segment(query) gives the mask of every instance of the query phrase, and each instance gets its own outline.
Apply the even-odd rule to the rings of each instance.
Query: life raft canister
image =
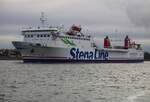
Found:
[[[129,38],[130,37],[126,36],[124,42],[125,49],[126,48],[130,48],[131,47],[131,43]]]
[[[104,48],[110,48],[111,46],[110,40],[109,39],[107,35],[105,39],[104,37]]]

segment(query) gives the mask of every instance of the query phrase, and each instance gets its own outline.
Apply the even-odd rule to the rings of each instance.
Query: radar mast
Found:
[[[41,12],[41,18],[40,19],[42,27],[45,27],[45,21],[47,20],[44,16],[44,12]]]

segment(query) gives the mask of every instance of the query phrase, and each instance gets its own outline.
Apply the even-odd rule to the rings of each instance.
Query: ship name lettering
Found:
[[[72,59],[78,59],[76,60],[81,59],[94,60],[108,60],[108,52],[104,51],[100,51],[96,49],[93,51],[83,51],[78,49],[80,48],[71,48],[70,52],[71,58]]]

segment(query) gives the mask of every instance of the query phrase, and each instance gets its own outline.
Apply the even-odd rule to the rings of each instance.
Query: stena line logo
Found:
[[[70,52],[71,58],[72,59],[81,59],[94,60],[108,60],[108,52],[104,51],[100,51],[96,49],[93,51],[83,51],[78,49],[80,48],[71,48]]]

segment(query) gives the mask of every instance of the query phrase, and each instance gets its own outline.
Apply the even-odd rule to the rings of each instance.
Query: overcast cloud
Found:
[[[135,39],[143,44],[145,49],[150,51],[149,45],[150,41],[150,11],[149,13],[150,7],[150,0],[0,0],[0,32],[1,42],[3,42],[3,46],[2,47],[2,43],[0,44],[0,48],[4,48],[4,44],[8,47],[12,46],[11,45],[11,40],[18,40],[18,38],[14,39],[14,34],[16,37],[20,34],[19,33],[21,27],[34,25],[38,26],[40,24],[39,20],[41,11],[44,11],[50,25],[58,25],[62,24],[66,26],[67,27],[71,26],[73,24],[81,25],[91,33],[93,33],[98,37],[102,37],[102,39],[105,35],[109,35],[113,37],[120,37],[125,36],[125,34],[131,35],[132,39]],[[7,41],[10,43],[5,43]]]

